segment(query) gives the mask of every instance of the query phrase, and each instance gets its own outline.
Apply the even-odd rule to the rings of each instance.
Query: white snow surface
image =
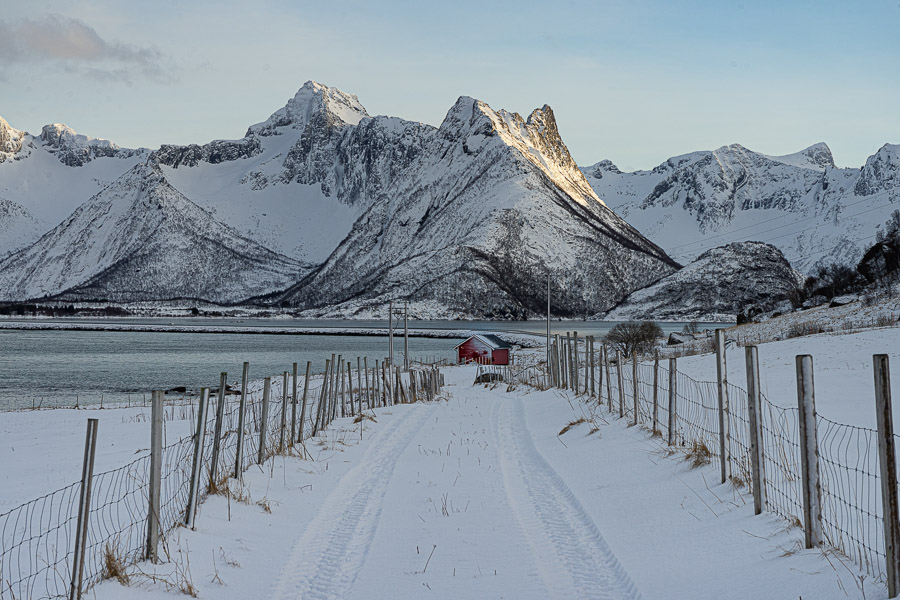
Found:
[[[196,531],[178,528],[167,542],[173,559],[160,565],[140,564],[141,572],[165,578],[190,561],[190,578],[201,598],[234,599],[253,598],[684,598],[718,600],[725,598],[886,598],[886,589],[838,554],[802,549],[802,532],[769,513],[753,517],[752,501],[744,491],[719,483],[716,465],[692,469],[680,454],[667,456],[659,439],[565,393],[473,385],[474,367],[447,368],[447,400],[377,409],[360,425],[344,419],[305,444],[312,458],[278,457],[245,473],[244,484],[228,483],[251,498],[247,504],[213,495],[201,505]],[[4,444],[0,451],[0,471],[5,482],[0,501],[5,508],[77,478],[85,417],[101,416],[98,460],[106,469],[146,453],[148,408],[140,409],[30,411],[0,415]],[[896,342],[890,331],[844,336],[839,357],[827,336],[764,344],[760,351],[767,394],[775,402],[778,389],[789,395],[793,353],[812,353],[816,358],[816,386],[841,385],[830,393],[816,395],[820,413],[836,420],[871,408],[868,355]],[[164,582],[135,573],[129,587],[107,580],[89,593],[99,599],[170,598]],[[708,355],[679,360],[679,367],[700,380],[714,379],[715,361]],[[165,425],[169,439],[190,430],[190,418],[175,408]],[[742,362],[729,351],[729,376],[736,382]],[[588,421],[559,436],[562,427],[581,416]],[[55,443],[48,449],[44,436],[52,429]],[[257,503],[263,499],[272,507],[269,515]],[[17,457],[30,455],[27,466]]]

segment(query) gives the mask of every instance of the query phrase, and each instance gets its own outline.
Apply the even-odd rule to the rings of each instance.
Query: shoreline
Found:
[[[19,331],[86,331],[109,332],[174,333],[236,334],[243,335],[301,335],[385,337],[389,334],[388,328],[344,327],[283,327],[271,326],[261,327],[210,325],[142,324],[110,323],[40,322],[11,321],[7,322],[0,321],[0,330]],[[486,331],[469,329],[435,329],[409,328],[409,337],[442,339],[447,338],[455,338],[464,339],[476,333],[486,333]],[[513,339],[519,345],[525,345],[521,342],[533,343],[539,338],[543,340],[542,335],[523,332],[511,332],[497,331],[493,333]],[[394,328],[394,337],[403,337],[403,329]]]

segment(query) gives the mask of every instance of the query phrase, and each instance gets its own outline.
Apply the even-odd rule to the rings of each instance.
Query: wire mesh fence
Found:
[[[0,600],[43,599],[70,596],[81,483],[77,482],[0,514]],[[291,432],[295,412],[292,377],[271,377],[268,412],[263,410],[264,386],[261,381],[251,382],[247,391],[240,458],[238,462],[241,396],[225,392],[221,407],[222,421],[217,465],[213,473],[212,460],[219,400],[215,389],[210,396],[204,422],[199,425],[204,433],[198,489],[202,497],[222,484],[229,476],[242,472],[258,462],[262,442],[264,459],[278,452],[286,452],[292,443]],[[85,590],[108,575],[104,571],[105,554],[111,551],[126,564],[132,564],[146,557],[151,457],[143,456],[119,468],[94,475],[91,481],[92,499],[88,515],[82,585]],[[321,402],[331,402],[335,415],[354,414],[365,405],[366,409],[391,403],[391,385],[400,381],[404,398],[432,398],[444,380],[434,365],[420,364],[407,371],[407,380],[382,376],[371,369],[365,380],[359,372],[355,381],[366,381],[366,386],[351,386],[347,369],[339,382],[337,373],[313,376],[307,388],[303,379],[298,377],[298,403],[303,403],[303,391],[306,386],[306,410],[296,406],[298,444],[311,437]],[[168,555],[167,540],[171,532],[185,522],[191,484],[197,429],[191,434],[163,443],[159,510],[160,534],[163,556]],[[196,396],[193,402],[177,403],[194,424],[200,418]],[[385,388],[375,386],[376,374]],[[412,391],[413,384],[420,390],[418,396]],[[267,412],[264,428],[262,415]]]
[[[613,354],[608,361],[586,344],[580,352],[564,347],[565,338],[551,344],[551,360],[521,371],[511,370],[505,373],[508,382],[537,386],[567,388],[629,420],[638,422],[675,446],[689,451],[701,446],[712,461],[721,462],[721,448],[724,443],[727,476],[735,486],[752,486],[749,399],[747,391],[726,381],[723,416],[725,427],[720,428],[719,385],[718,381],[699,381],[677,370],[672,378],[666,360],[642,362],[635,367],[631,359],[616,360]],[[886,576],[886,559],[877,430],[840,423],[816,415],[818,461],[824,541],[854,561],[867,573],[881,581]],[[780,407],[761,394],[761,437],[766,508],[802,528],[804,510],[802,487],[801,446],[798,408]],[[596,382],[594,390],[571,376],[576,369],[585,369]],[[670,393],[670,383],[674,383],[675,393]]]

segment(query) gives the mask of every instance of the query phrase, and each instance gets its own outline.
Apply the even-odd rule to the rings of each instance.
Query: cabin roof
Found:
[[[493,349],[510,349],[512,348],[511,344],[507,343],[497,336],[493,334],[476,334],[471,336],[453,348],[457,349],[464,344],[471,340],[476,338]]]

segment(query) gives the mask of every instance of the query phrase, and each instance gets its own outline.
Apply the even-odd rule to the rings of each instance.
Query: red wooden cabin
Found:
[[[495,335],[487,334],[476,334],[456,346],[459,365],[472,362],[489,365],[510,365],[510,353],[512,349],[511,345],[505,342]]]

